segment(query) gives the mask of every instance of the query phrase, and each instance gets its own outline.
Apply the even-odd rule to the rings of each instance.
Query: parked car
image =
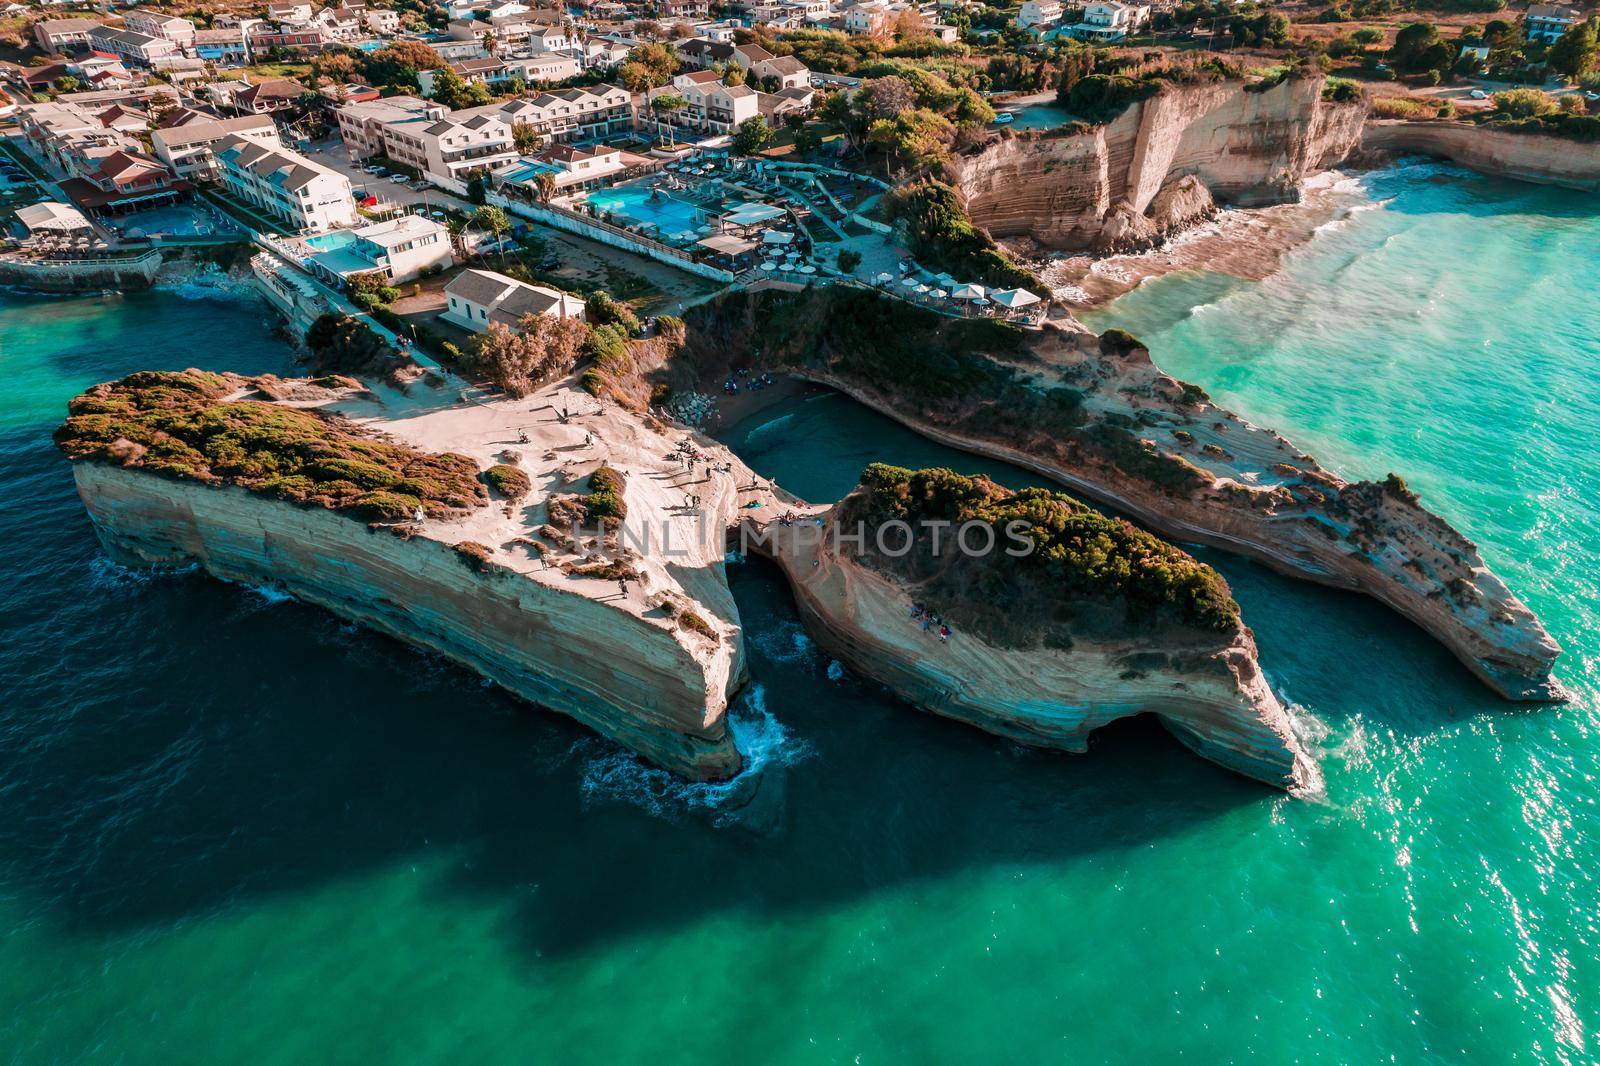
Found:
[[[402,174],[395,174],[390,176],[389,180],[390,180],[397,184],[406,185],[410,183],[411,179],[408,175]]]
[[[429,190],[435,188],[434,184],[424,179],[419,179],[414,183],[413,188],[419,191]]]
[[[1474,89],[1469,94],[1470,98],[1476,100],[1483,100],[1488,99],[1490,94],[1481,89]]]

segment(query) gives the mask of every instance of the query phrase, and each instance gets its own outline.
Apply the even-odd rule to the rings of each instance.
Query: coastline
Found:
[[[1275,273],[1288,253],[1308,242],[1321,227],[1371,203],[1360,173],[1338,168],[1318,173],[1306,182],[1305,195],[1298,202],[1259,208],[1227,208],[1214,217],[1166,240],[1161,246],[1144,252],[1097,257],[1090,255],[1051,255],[1027,238],[1005,240],[1006,247],[1047,283],[1053,295],[1071,311],[1096,311],[1150,280],[1183,270],[1224,274],[1250,281],[1261,281]]]

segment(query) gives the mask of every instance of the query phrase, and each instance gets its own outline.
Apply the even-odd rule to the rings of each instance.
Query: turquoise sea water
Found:
[[[1142,334],[1165,366],[1352,475],[1397,471],[1472,537],[1564,643],[1572,704],[1529,708],[1498,702],[1432,641],[1378,606],[1208,553],[1234,584],[1272,680],[1299,706],[1329,782],[1325,801],[1293,801],[1209,766],[1142,721],[1114,726],[1082,758],[1031,752],[905,708],[837,670],[809,644],[774,573],[756,562],[732,567],[755,682],[735,715],[767,778],[755,813],[730,814],[718,789],[678,787],[565,722],[530,711],[466,675],[310,608],[188,574],[147,578],[103,563],[48,434],[66,397],[87,382],[158,364],[283,370],[286,357],[253,305],[159,295],[111,300],[0,300],[0,662],[0,1048],[12,1062],[1266,1062],[1591,1062],[1600,1046],[1600,840],[1595,821],[1600,681],[1599,349],[1600,220],[1582,197],[1423,167],[1369,178],[1375,207],[1323,232],[1265,284],[1186,276],[1149,284],[1117,305],[1113,320]],[[774,408],[726,435],[757,467],[813,500],[842,492],[870,459],[988,470],[828,395]]]

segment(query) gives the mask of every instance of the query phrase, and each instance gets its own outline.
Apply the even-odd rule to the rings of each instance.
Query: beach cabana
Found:
[[[978,300],[984,298],[986,290],[982,285],[968,284],[957,287],[951,291],[951,297],[958,300]]]
[[[790,244],[795,240],[795,235],[789,231],[767,230],[762,235],[763,243],[769,245],[785,246]]]
[[[1012,310],[1016,310],[1039,303],[1041,298],[1033,293],[1020,289],[998,291],[990,293],[990,297],[995,303]]]

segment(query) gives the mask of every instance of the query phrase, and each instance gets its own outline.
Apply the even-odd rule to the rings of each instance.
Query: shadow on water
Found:
[[[780,824],[757,835],[679,810],[649,811],[619,792],[586,788],[589,769],[616,750],[561,717],[536,712],[466,673],[318,610],[191,574],[151,576],[110,567],[99,553],[59,457],[31,442],[16,455],[21,492],[0,502],[0,523],[28,514],[56,531],[50,540],[0,545],[0,564],[23,579],[0,596],[0,635],[11,649],[6,716],[0,720],[0,875],[31,914],[87,936],[158,926],[410,861],[444,865],[437,892],[510,904],[513,939],[546,957],[735,909],[804,912],[913,882],[1001,864],[1044,862],[1140,845],[1274,795],[1195,759],[1149,722],[1108,730],[1089,759],[1029,752],[965,727],[914,713],[847,679],[830,680],[827,662],[804,641],[787,589],[765,564],[732,567],[735,592],[749,632],[751,674],[802,756],[775,772],[761,799]]]

